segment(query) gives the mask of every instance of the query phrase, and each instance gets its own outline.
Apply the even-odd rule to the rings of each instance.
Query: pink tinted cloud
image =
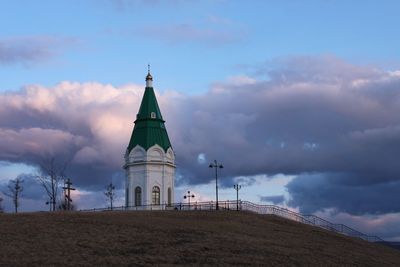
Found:
[[[26,128],[18,130],[6,129],[0,129],[0,146],[2,149],[0,153],[0,157],[5,158],[9,156],[15,160],[23,160],[24,155],[38,155],[42,156],[49,155],[53,155],[67,149],[71,146],[80,146],[84,141],[84,137],[79,136],[75,136],[71,133],[56,129]]]

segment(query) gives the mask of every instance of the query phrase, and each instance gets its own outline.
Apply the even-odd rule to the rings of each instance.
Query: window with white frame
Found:
[[[137,186],[135,189],[135,206],[139,206],[143,205],[141,203],[141,196],[142,192],[141,187]]]
[[[152,204],[155,205],[160,205],[160,188],[158,186],[154,186],[152,190]]]

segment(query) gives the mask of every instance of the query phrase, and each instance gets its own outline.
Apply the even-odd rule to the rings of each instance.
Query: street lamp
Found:
[[[239,198],[238,193],[241,188],[241,185],[237,184],[236,185],[235,183],[234,188],[237,192],[237,211],[239,211]]]
[[[215,168],[215,172],[216,186],[216,210],[220,209],[219,208],[218,203],[218,168],[223,168],[223,165],[222,164],[218,164],[217,160],[214,160],[214,163],[210,163],[209,168]]]
[[[187,195],[184,196],[184,199],[188,199],[188,203],[189,209],[190,211],[190,199],[195,197],[195,195],[190,193],[190,191],[187,191]]]

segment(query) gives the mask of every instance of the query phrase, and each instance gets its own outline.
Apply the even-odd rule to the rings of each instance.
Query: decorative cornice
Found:
[[[149,165],[166,165],[171,167],[176,168],[176,165],[170,162],[160,161],[136,161],[138,162],[133,162],[127,163],[122,167],[125,169],[126,169],[131,166]]]

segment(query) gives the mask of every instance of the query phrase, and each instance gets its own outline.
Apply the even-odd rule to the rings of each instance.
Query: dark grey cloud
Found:
[[[400,76],[398,72],[388,72],[374,67],[353,65],[330,56],[312,58],[308,57],[288,60],[289,64],[272,70],[264,67],[258,69],[268,78],[264,81],[254,81],[243,79],[243,82],[215,84],[207,95],[180,102],[171,116],[179,126],[172,125],[172,133],[178,142],[174,142],[180,166],[186,166],[181,172],[191,183],[202,183],[205,179],[212,180],[212,173],[203,165],[197,163],[195,159],[199,153],[204,153],[209,161],[216,158],[224,164],[222,175],[228,177],[254,175],[263,173],[271,175],[280,173],[298,175],[306,173],[316,173],[322,176],[339,173],[344,175],[337,175],[334,182],[341,186],[328,195],[311,193],[320,188],[309,186],[295,190],[292,183],[289,192],[294,195],[290,205],[299,207],[304,211],[316,211],[327,207],[356,214],[368,213],[381,214],[387,212],[397,212],[398,195],[395,190],[386,190],[399,181],[400,169],[397,160],[400,155],[400,121],[399,117],[400,83]],[[339,193],[351,195],[350,199],[363,201],[362,205],[349,201],[341,202]],[[363,190],[372,198],[363,197]],[[308,201],[307,195],[316,197]],[[296,195],[303,189],[305,193],[301,195]],[[294,179],[301,182],[302,176]],[[386,195],[378,200],[379,194]],[[225,184],[230,181],[221,179]],[[357,191],[357,186],[363,189]]]
[[[37,181],[35,176],[32,174],[21,174],[17,176],[23,180],[22,186],[23,188],[22,194],[22,198],[26,199],[27,200],[46,200],[44,193],[44,190]]]
[[[272,196],[262,196],[260,197],[260,201],[265,202],[269,202],[275,204],[273,205],[282,204],[285,200],[285,199],[283,195],[276,195]]]
[[[41,208],[36,204],[40,203],[42,207],[47,200],[46,198],[46,194],[44,190],[37,181],[33,174],[26,174],[22,173],[16,177],[12,177],[8,182],[2,183],[0,185],[0,191],[3,195],[4,201],[4,205],[5,210],[9,211],[13,211],[13,204],[12,199],[9,195],[10,191],[8,187],[9,185],[13,186],[11,181],[18,177],[21,181],[22,191],[20,195],[20,205],[19,209],[24,211],[29,210],[36,210]],[[36,203],[33,205],[32,204],[32,202]]]
[[[341,223],[346,225],[361,232],[376,235],[385,240],[390,241],[396,241],[400,240],[400,217],[398,213],[377,214],[359,215],[354,215],[343,212],[339,212],[330,210],[327,210],[323,212],[315,212],[316,215],[329,221],[335,223]]]
[[[368,184],[362,180],[369,179],[368,174],[363,175],[356,173],[326,173],[320,174],[308,175],[304,174],[297,177],[288,184],[287,188],[291,198],[288,204],[293,207],[299,207],[301,212],[306,213],[312,213],[326,209],[332,212],[344,212],[356,215],[371,214],[375,214],[379,215],[383,214],[400,212],[400,207],[398,204],[400,201],[400,181],[394,181]],[[376,181],[380,179],[381,174],[374,174],[378,176],[371,180]]]
[[[383,97],[376,97],[387,93],[386,87],[388,82],[377,83],[374,92],[363,92],[365,87],[355,87],[351,81],[344,83],[307,83],[270,80],[253,84],[239,85],[217,85],[215,89],[206,96],[179,103],[173,116],[179,126],[171,128],[179,143],[175,142],[176,151],[189,153],[177,158],[184,161],[183,166],[193,165],[189,169],[201,174],[196,177],[209,176],[207,168],[196,163],[193,148],[199,153],[206,153],[210,160],[217,158],[227,167],[222,171],[227,175],[252,175],[261,173],[274,174],[278,173],[295,174],[306,172],[377,172],[382,174],[378,182],[396,179],[399,170],[396,161],[399,151],[398,128],[399,120],[397,116],[399,107],[391,102],[398,97],[399,92],[389,101],[382,101]],[[384,75],[379,79],[389,79],[392,87],[399,85],[399,77],[388,77]],[[179,110],[185,110],[184,115],[179,114]],[[376,175],[368,179],[377,180]],[[174,128],[180,131],[175,133]]]
[[[29,65],[45,62],[61,53],[65,48],[77,43],[77,40],[73,38],[62,38],[51,36],[27,36],[23,37],[6,38],[0,39],[0,65],[18,64]]]

